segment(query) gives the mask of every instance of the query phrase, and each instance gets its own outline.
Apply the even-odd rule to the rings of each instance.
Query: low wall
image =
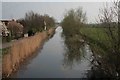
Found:
[[[35,54],[35,51],[39,48],[43,46],[41,46],[45,40],[50,36],[47,35],[53,35],[53,34],[55,30],[56,29],[50,29],[47,31],[42,32],[30,37],[21,39],[22,40],[19,40],[12,44],[12,45],[10,49],[7,54],[3,55],[2,62],[2,77],[9,77],[9,76],[12,72],[17,70],[17,68],[21,65],[19,64],[25,60],[25,59],[33,54]]]

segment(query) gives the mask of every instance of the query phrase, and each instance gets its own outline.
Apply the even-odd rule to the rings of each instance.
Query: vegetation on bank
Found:
[[[46,25],[47,30],[48,29],[52,27],[55,27],[55,19],[54,18],[49,16],[50,15],[44,14],[46,15],[41,15],[37,13],[32,12],[34,11],[29,11],[31,12],[27,12],[25,15],[25,18],[20,19],[17,21],[21,23],[22,25],[23,23],[24,29],[24,33],[30,32],[33,33],[40,32],[44,30]]]
[[[73,44],[75,45],[73,47],[78,44],[79,46],[78,52],[80,48],[81,38],[90,45],[91,49],[93,53],[93,57],[94,57],[92,61],[90,62],[94,65],[92,69],[96,74],[90,77],[98,78],[101,77],[113,78],[117,79],[120,78],[120,63],[119,65],[120,58],[119,60],[120,54],[120,28],[118,22],[118,15],[117,10],[119,9],[118,6],[118,2],[114,3],[113,3],[113,6],[109,8],[107,7],[106,7],[103,9],[101,9],[101,12],[99,16],[99,23],[95,24],[87,24],[84,22],[80,22],[80,20],[84,17],[80,17],[84,14],[82,10],[81,9],[79,13],[82,15],[78,15],[75,14],[78,14],[76,10],[71,9],[73,10],[68,11],[67,16],[65,15],[63,20],[61,24],[63,28],[63,33],[65,37],[65,42],[69,50],[70,49],[72,48],[72,47],[69,47],[73,45],[70,44]],[[71,55],[79,55],[80,53],[81,52],[74,54],[71,50]],[[100,76],[96,76],[102,73],[104,75]],[[76,19],[76,17],[77,16],[77,18],[81,18],[80,19]],[[72,58],[70,57],[68,56],[68,58]],[[66,55],[70,55],[70,52],[69,54]],[[74,51],[74,47],[73,49],[73,51]],[[74,43],[78,42],[75,44]],[[72,41],[71,39],[72,37]],[[74,58],[76,58],[75,56]],[[72,60],[74,60],[73,58]]]
[[[35,53],[38,49],[42,48],[45,41],[46,40],[54,35],[54,33],[55,29],[52,28],[47,31],[44,31],[36,34],[36,35],[26,38],[24,38],[20,40],[19,40],[14,43],[13,44],[10,48],[7,48],[2,50],[2,54],[3,53],[7,55],[3,55],[2,58],[2,73],[3,79],[5,76],[5,78],[10,76],[10,74],[18,69],[21,64],[21,62],[25,61],[27,58],[34,54],[34,51]],[[7,53],[9,54],[6,54]]]
[[[2,42],[1,40],[2,43],[0,44],[7,42],[9,42],[14,39],[22,38],[25,39],[23,38],[24,36],[22,35],[28,33],[28,36],[31,36],[35,34],[36,33],[38,33],[45,30],[45,26],[46,26],[46,30],[49,30],[47,31],[48,35],[51,35],[51,32],[48,32],[52,30],[52,33],[54,29],[50,29],[50,28],[54,28],[55,26],[55,22],[54,18],[49,16],[50,15],[45,14],[47,15],[41,15],[37,13],[35,13],[32,11],[27,13],[26,12],[25,18],[17,20],[17,22],[14,21],[10,21],[14,23],[12,24],[10,24],[8,25],[10,29],[9,29],[11,32],[11,36],[2,37]],[[22,28],[23,32],[24,33],[20,36],[22,37],[19,37],[15,34],[18,32],[20,31],[18,30],[22,30],[18,28],[21,26],[16,23],[18,22],[22,24],[23,26],[23,30]],[[9,49],[10,48],[5,48],[0,50],[3,51],[0,53],[4,54],[8,53]]]
[[[8,53],[10,49],[10,47],[8,47],[6,48],[0,49],[1,54],[3,55]]]
[[[54,18],[49,16],[50,15],[44,14],[46,15],[41,15],[37,13],[35,13],[32,11],[28,12],[25,14],[25,17],[17,20],[12,19],[12,20],[8,22],[6,26],[9,32],[9,35],[7,36],[3,36],[2,39],[3,43],[6,42],[10,42],[11,40],[18,39],[24,37],[24,34],[28,34],[28,36],[31,36],[38,32],[39,32],[49,29],[53,27],[55,27],[55,20]]]
[[[61,24],[63,28],[63,34],[66,36],[71,36],[71,37],[75,35],[79,35],[81,33],[79,31],[82,26],[84,26],[85,21],[86,23],[87,18],[86,17],[86,13],[84,12],[83,11],[81,7],[79,8],[74,10],[74,9],[69,10],[65,15],[63,21],[62,20]]]
[[[72,9],[67,12],[66,13],[62,22],[61,23],[63,30],[63,35],[65,39],[65,43],[67,47],[68,50],[67,51],[64,55],[65,55],[64,61],[64,65],[67,65],[65,66],[69,65],[71,68],[74,62],[75,61],[79,62],[82,56],[81,56],[84,51],[80,51],[80,49],[80,45],[82,47],[83,45],[81,44],[83,44],[80,39],[83,39],[81,38],[82,36],[80,34],[80,29],[85,25],[86,21],[86,13],[84,12],[83,11],[81,7],[78,8],[74,10],[75,9]],[[85,49],[81,49],[82,50],[83,50]]]

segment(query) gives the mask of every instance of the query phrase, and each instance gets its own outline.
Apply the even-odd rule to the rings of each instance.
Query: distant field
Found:
[[[87,36],[93,39],[94,40],[95,40],[105,43],[109,43],[110,39],[110,37],[106,34],[106,30],[107,30],[109,29],[103,28],[89,27],[82,27],[80,30],[80,31],[82,34]],[[117,30],[114,28],[113,27],[113,31],[112,29],[114,37],[117,37],[117,35],[115,31]]]
[[[96,40],[102,39],[103,41],[106,37],[107,39],[107,36],[104,31],[106,29],[102,28],[97,28],[89,27],[91,28],[87,27],[82,27],[80,30],[82,34],[83,34],[90,37],[95,39]]]

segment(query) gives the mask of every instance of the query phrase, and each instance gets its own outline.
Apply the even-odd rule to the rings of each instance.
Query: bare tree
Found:
[[[111,42],[113,51],[115,53],[119,53],[119,51],[118,51],[120,47],[120,37],[119,39],[120,33],[120,28],[118,22],[119,24],[119,16],[118,18],[119,14],[119,3],[118,2],[114,2],[113,5],[114,6],[108,7],[107,3],[105,7],[103,7],[105,8],[100,10],[101,12],[101,14],[99,16],[99,20],[103,27],[104,26],[106,28],[105,31],[108,36],[108,40]]]
[[[119,10],[120,6],[120,2],[114,2],[112,6],[109,7],[107,3],[104,8],[100,10],[101,14],[100,12],[99,19],[100,24],[103,28],[104,25],[104,30],[107,35],[106,38],[107,36],[106,40],[108,44],[106,44],[105,43],[101,41],[102,42],[98,45],[102,44],[103,45],[104,43],[104,47],[103,48],[106,47],[107,49],[104,55],[101,56],[103,57],[98,57],[98,55],[94,55],[97,56],[96,59],[96,60],[99,64],[100,62],[99,67],[101,67],[101,69],[103,69],[106,74],[110,76],[108,77],[112,77],[116,78],[114,77],[120,78],[120,63],[119,65],[120,58],[119,60],[120,54],[120,24],[119,26],[120,18],[119,20],[120,12],[120,8]],[[100,48],[102,49],[102,47]]]

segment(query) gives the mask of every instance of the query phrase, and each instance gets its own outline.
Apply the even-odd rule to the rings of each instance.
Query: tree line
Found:
[[[29,32],[34,33],[43,31],[45,26],[48,28],[46,29],[52,28],[50,27],[55,27],[55,19],[54,18],[49,16],[50,15],[44,14],[46,15],[41,15],[37,13],[35,13],[32,11],[26,13],[24,18],[18,20],[18,22],[20,22],[24,27],[23,31],[24,29],[24,33],[28,33]]]

